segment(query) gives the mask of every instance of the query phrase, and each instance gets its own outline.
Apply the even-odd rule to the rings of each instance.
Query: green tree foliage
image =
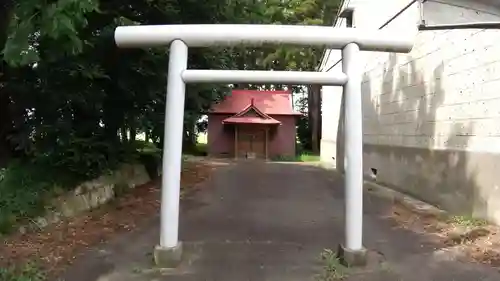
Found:
[[[40,39],[47,38],[57,40],[59,44],[51,46],[51,52],[61,52],[70,55],[78,54],[82,51],[84,42],[78,35],[78,30],[87,26],[88,22],[86,15],[98,10],[98,0],[69,0],[47,1],[32,1],[21,1],[11,2],[11,19],[9,25],[6,26],[7,41],[3,49],[4,58],[11,64],[16,65],[25,65],[38,60],[40,51],[37,48]]]
[[[0,232],[42,210],[47,196],[54,192],[51,187],[69,187],[78,181],[97,175],[121,162],[135,159],[138,150],[137,133],[144,133],[161,148],[163,133],[166,77],[168,58],[168,49],[119,49],[114,44],[113,33],[116,26],[140,24],[249,23],[274,24],[329,24],[333,9],[338,0],[78,0],[4,0],[0,5],[0,166],[8,166],[0,171]],[[189,50],[189,67],[203,69],[244,69],[313,70],[321,55],[321,48],[300,48],[285,46],[263,46],[258,48],[193,48]],[[228,92],[228,87],[223,85],[189,85],[187,89],[185,111],[185,149],[194,145],[196,124],[201,114]],[[307,122],[299,131],[303,136],[309,131]],[[283,88],[289,85],[264,85],[268,88]],[[254,85],[235,85],[241,88],[258,86]]]
[[[117,26],[136,24],[222,23],[311,24],[328,24],[327,15],[335,12],[324,8],[336,4],[336,0],[184,0],[180,1],[162,0],[54,0],[50,1],[30,0],[18,1],[3,1],[0,41],[2,48],[2,65],[0,76],[0,155],[23,159],[42,159],[50,164],[90,176],[100,172],[105,168],[121,161],[135,150],[134,141],[137,133],[144,133],[161,146],[163,132],[166,75],[168,58],[168,49],[118,49],[113,43],[113,31]],[[228,48],[190,49],[189,68],[237,69],[313,70],[321,54],[320,48],[299,48],[284,46],[265,46],[258,48]],[[229,91],[227,87],[219,85],[190,85],[187,90],[185,122],[185,142],[193,144],[196,123],[202,113]],[[236,85],[240,87],[255,87],[255,85]],[[281,89],[287,85],[273,85]]]

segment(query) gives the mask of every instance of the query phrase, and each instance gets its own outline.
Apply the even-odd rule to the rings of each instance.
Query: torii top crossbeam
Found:
[[[286,25],[257,25],[241,24],[193,25],[143,25],[118,27],[115,31],[115,41],[118,46],[124,48],[165,46],[176,40],[181,40],[189,47],[227,46],[238,45],[258,46],[264,44],[285,44],[307,46],[322,46],[334,49],[340,49],[350,43],[356,43],[361,50],[370,51],[395,52],[408,53],[414,46],[415,32],[388,30],[373,30],[350,28],[335,28],[324,26]]]

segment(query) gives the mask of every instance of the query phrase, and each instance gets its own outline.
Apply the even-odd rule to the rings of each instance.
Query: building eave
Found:
[[[459,29],[469,28],[488,29],[498,29],[498,24],[500,21],[500,1],[496,0],[425,0],[422,4],[422,20],[420,24],[420,30],[436,30]],[[454,13],[462,13],[470,16],[465,17],[445,17],[446,12],[449,8]]]
[[[500,9],[500,1],[496,0],[423,0],[423,3],[429,2],[433,2],[442,4],[447,5],[469,9],[475,10],[479,10],[480,12],[491,13],[491,10],[488,8],[499,9]]]

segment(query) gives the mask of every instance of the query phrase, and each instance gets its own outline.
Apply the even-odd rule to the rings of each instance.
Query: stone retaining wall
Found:
[[[131,188],[147,183],[150,178],[143,164],[124,164],[116,171],[102,176],[96,179],[82,183],[73,190],[53,200],[52,204],[48,206],[46,214],[35,219],[27,225],[22,226],[18,229],[22,233],[43,228],[52,223],[58,222],[65,217],[71,217],[86,211],[91,210],[105,204],[115,197],[119,193]]]

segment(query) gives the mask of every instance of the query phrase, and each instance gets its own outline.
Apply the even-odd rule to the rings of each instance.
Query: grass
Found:
[[[321,254],[320,258],[323,264],[322,268],[322,272],[317,276],[316,281],[331,281],[340,280],[344,279],[347,275],[348,268],[341,264],[336,252],[329,249],[325,249]]]
[[[3,281],[45,281],[46,277],[43,273],[37,266],[32,263],[28,263],[21,267],[16,267],[0,268],[0,280]]]
[[[321,156],[306,152],[295,156],[280,156],[272,158],[273,161],[288,162],[316,162],[320,161],[320,157]]]
[[[306,153],[299,155],[298,158],[300,161],[301,162],[318,162],[320,161],[320,157],[321,156],[312,154]]]
[[[486,220],[478,219],[466,216],[451,216],[448,220],[448,222],[457,225],[465,227],[483,227],[489,224]]]

